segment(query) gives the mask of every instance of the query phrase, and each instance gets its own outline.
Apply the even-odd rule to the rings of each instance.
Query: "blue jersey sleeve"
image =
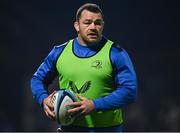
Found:
[[[137,82],[135,70],[134,71],[133,65],[127,53],[124,49],[113,46],[111,50],[110,58],[112,62],[113,67],[115,72],[115,81],[116,87],[114,91],[109,95],[105,97],[97,99],[94,100],[95,108],[96,111],[105,110],[109,110],[114,109],[121,108],[135,101],[137,93]]]
[[[65,47],[65,43],[64,45],[56,46],[55,46],[44,60],[32,77],[31,82],[31,89],[33,96],[37,102],[41,105],[42,105],[43,100],[49,95],[48,93],[48,89],[47,89],[49,84],[54,80],[58,73],[57,74],[56,66],[56,62],[60,54],[64,48]]]

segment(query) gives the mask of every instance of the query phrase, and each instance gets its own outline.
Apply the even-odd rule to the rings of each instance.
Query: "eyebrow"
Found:
[[[92,21],[92,19],[86,19],[83,21]],[[97,19],[94,21],[104,21],[101,19]]]

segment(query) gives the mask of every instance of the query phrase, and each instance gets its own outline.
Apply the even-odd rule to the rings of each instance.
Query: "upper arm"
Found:
[[[115,77],[115,83],[117,87],[117,88],[121,86],[121,87],[124,86],[132,86],[130,87],[135,86],[135,87],[137,86],[137,82],[136,75],[133,64],[128,54],[124,49],[115,47],[112,47],[111,52],[111,60],[115,73],[114,71]]]

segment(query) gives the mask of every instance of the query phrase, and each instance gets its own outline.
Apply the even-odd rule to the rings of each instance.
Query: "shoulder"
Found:
[[[123,50],[123,49],[120,44],[120,43],[115,42],[110,39],[107,38],[103,36],[103,38],[106,42],[109,41],[113,44],[112,45],[110,51],[112,53],[117,54],[122,52]]]
[[[129,59],[129,56],[126,50],[124,48],[123,49],[121,45],[117,43],[113,43],[112,48],[111,46],[110,56],[111,62],[113,66],[118,64],[118,65],[126,63]]]
[[[123,49],[120,44],[116,43],[113,43],[111,48],[111,52],[116,53],[123,52]]]
[[[115,56],[116,58],[120,58],[118,57],[125,55],[123,54],[127,54],[126,50],[119,44],[117,43],[113,43],[112,48],[111,46],[111,51],[110,51],[112,56]]]
[[[61,44],[58,44],[54,45],[53,49],[51,50],[56,51],[61,51],[65,48],[69,41],[66,42]]]
[[[62,52],[63,50],[67,45],[69,41],[66,42],[61,44],[58,44],[54,45],[54,46],[50,52],[49,53],[47,57],[45,58],[48,59],[49,59],[53,61],[54,62],[56,62],[57,59]]]

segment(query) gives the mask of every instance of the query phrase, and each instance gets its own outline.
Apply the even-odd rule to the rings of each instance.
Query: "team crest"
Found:
[[[96,61],[92,62],[91,67],[93,67],[97,69],[103,68],[102,67],[102,61],[100,60],[94,60]]]

